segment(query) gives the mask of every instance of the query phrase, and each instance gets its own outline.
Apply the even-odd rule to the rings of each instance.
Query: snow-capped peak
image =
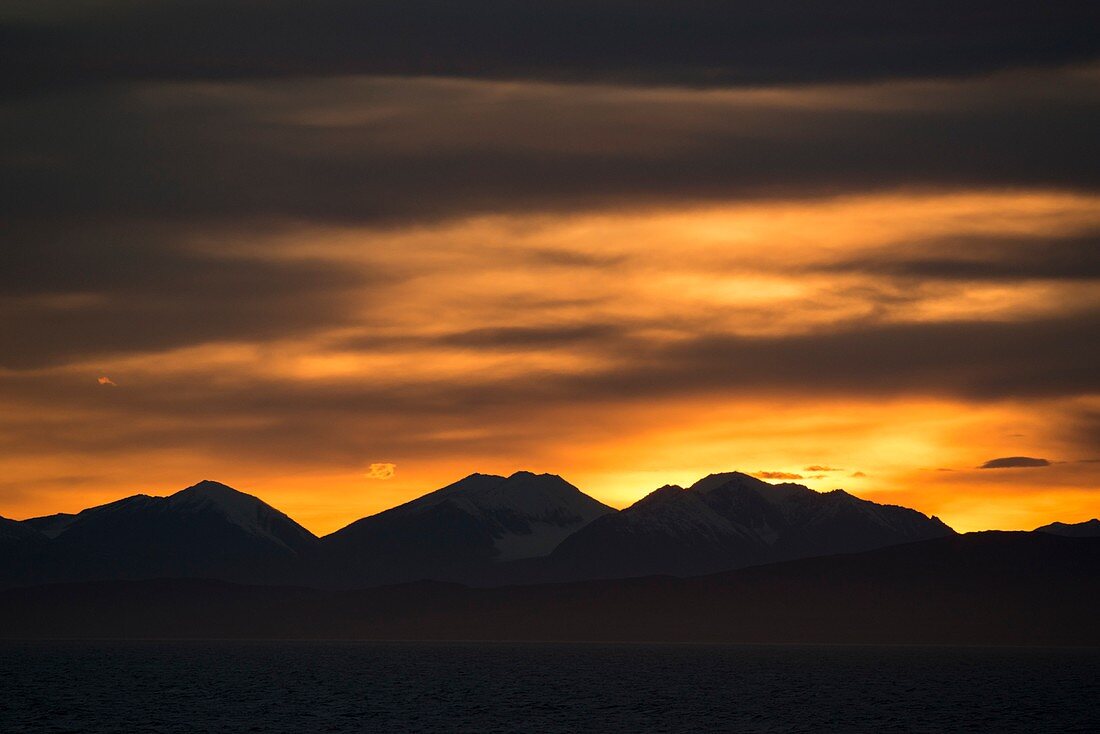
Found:
[[[538,474],[528,471],[518,471],[507,477],[483,474],[472,474],[448,486],[379,515],[411,516],[446,503],[477,519],[492,537],[499,561],[545,555],[570,534],[597,518],[614,510],[593,499],[559,476],[551,474]]]
[[[689,489],[696,492],[705,493],[722,486],[734,483],[744,486],[755,487],[767,484],[761,480],[741,472],[734,471],[711,474],[694,483]]]
[[[312,538],[311,534],[284,514],[256,497],[211,480],[204,480],[165,498],[166,506],[172,510],[192,513],[215,512],[231,523],[251,534],[269,539],[283,545],[287,545],[286,538],[282,537],[288,530],[305,538]]]
[[[477,513],[507,511],[529,519],[549,519],[569,515],[588,521],[611,510],[558,476],[551,474],[537,474],[527,471],[518,471],[507,477],[481,474],[473,474],[455,483],[410,502],[401,507],[412,510],[450,501],[466,510]]]

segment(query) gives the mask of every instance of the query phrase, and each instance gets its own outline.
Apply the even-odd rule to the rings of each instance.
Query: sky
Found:
[[[962,530],[1021,529],[1100,516],[1100,53],[1100,6],[1091,2],[719,2],[699,0],[414,0],[273,2],[12,0],[0,6],[0,223],[0,515],[17,519],[90,506],[135,493],[166,494],[210,478],[262,497],[320,535],[478,471],[505,474],[522,469],[559,474],[602,501],[622,508],[660,486],[732,469],[918,509]]]

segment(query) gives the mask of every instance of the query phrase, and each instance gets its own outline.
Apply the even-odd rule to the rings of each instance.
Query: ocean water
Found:
[[[421,643],[213,642],[54,642],[50,643],[0,643],[0,732],[552,732],[1100,732],[1100,650],[884,647]]]

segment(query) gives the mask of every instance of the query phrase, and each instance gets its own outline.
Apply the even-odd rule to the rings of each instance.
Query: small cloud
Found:
[[[396,464],[387,462],[371,463],[368,471],[365,475],[366,478],[371,479],[386,480],[392,478],[396,472]]]
[[[1016,456],[1012,457],[1003,457],[989,460],[977,468],[982,469],[1018,468],[1037,467],[1043,467],[1050,466],[1051,462],[1046,459],[1021,456]]]
[[[820,465],[813,465],[807,466],[804,470],[808,472],[828,472],[843,471],[843,469]]]
[[[117,387],[117,383],[107,376],[100,376],[97,380],[98,384],[102,386],[108,386]]]
[[[753,474],[753,476],[763,479],[774,479],[789,480],[801,479],[805,478],[801,474],[773,471],[760,471]]]
[[[857,471],[849,475],[853,478],[862,478],[868,476],[863,472],[861,471]]]

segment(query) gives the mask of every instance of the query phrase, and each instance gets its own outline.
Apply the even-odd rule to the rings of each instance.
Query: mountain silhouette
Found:
[[[597,501],[557,475],[520,471],[507,477],[477,473],[404,504],[357,521],[321,539],[258,498],[208,480],[166,497],[137,495],[83,511],[0,523],[0,586],[115,579],[204,578],[255,584],[293,584],[318,587],[357,588],[423,580],[446,581],[485,586],[654,575],[693,576],[795,558],[853,552],[953,534],[952,530],[937,519],[906,508],[872,503],[839,490],[821,493],[797,484],[771,484],[738,472],[710,475],[686,489],[667,485],[620,512]]]
[[[1100,519],[1095,518],[1090,520],[1074,524],[1068,524],[1060,522],[1055,522],[1038,528],[1033,532],[1038,532],[1073,537],[1100,537]]]
[[[286,568],[318,543],[315,535],[257,498],[213,481],[204,481],[167,497],[136,495],[70,515],[57,515],[25,521],[22,525],[48,539],[31,558],[0,564],[0,577],[8,583],[41,583],[76,580],[175,577],[214,578],[258,583],[285,579]]]
[[[691,576],[788,559],[868,550],[884,546],[951,535],[954,531],[938,519],[904,507],[877,504],[838,490],[820,493],[795,483],[771,484],[739,472],[709,475],[687,489],[670,485],[658,489],[619,513],[602,517],[566,539],[548,558],[553,575],[563,578],[614,578],[660,574]]]
[[[558,476],[520,471],[508,477],[475,473],[441,489],[394,508],[360,520],[322,539],[320,558],[320,576],[340,586],[359,586],[424,579],[449,580],[480,580],[490,573],[492,565],[518,559],[544,556],[551,552],[561,541],[599,517],[614,513],[614,509],[598,502]]]
[[[688,487],[664,486],[621,512],[601,504],[556,475],[519,472],[508,477],[478,474],[319,538],[256,497],[208,480],[166,497],[137,495],[77,513],[0,522],[0,637],[463,639],[737,642],[834,642],[972,644],[1100,644],[1100,539],[1088,537],[1099,523],[1053,524],[1032,532],[956,533],[937,519],[909,509],[862,500],[839,490],[821,493],[796,484],[771,484],[737,472],[711,475]]]
[[[57,513],[52,515],[37,517],[28,519],[21,522],[26,526],[33,528],[48,538],[54,538],[61,534],[75,519],[79,515],[70,513]]]
[[[27,523],[0,517],[0,548],[12,548],[19,545],[40,543],[47,540],[46,536]]]

